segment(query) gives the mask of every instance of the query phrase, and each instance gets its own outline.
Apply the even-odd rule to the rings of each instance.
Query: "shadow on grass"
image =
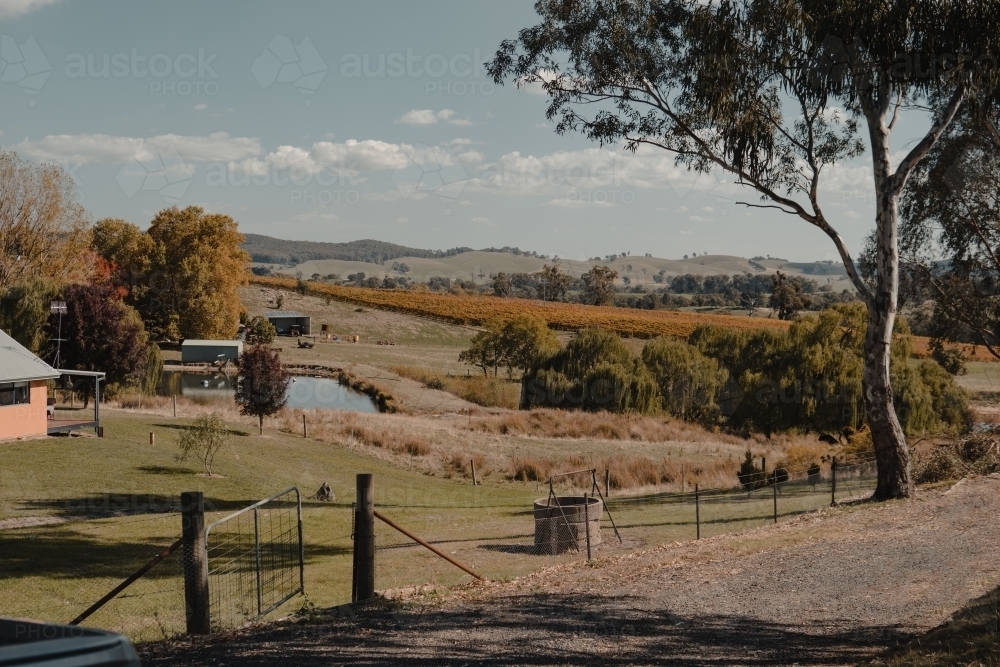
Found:
[[[91,578],[123,579],[138,569],[180,537],[181,526],[178,518],[176,535],[168,537],[124,539],[111,539],[79,533],[64,527],[42,531],[6,531],[3,537],[3,548],[0,552],[0,569],[7,585],[23,577],[39,577],[49,580],[67,580],[67,586],[71,589],[75,587],[74,581]],[[182,576],[183,551],[178,550],[143,576],[147,579],[159,579]],[[306,564],[336,556],[342,556],[351,552],[350,547],[307,543],[305,548]],[[270,551],[280,552],[285,547],[263,544],[264,563],[278,561],[265,558]],[[248,539],[248,544],[253,544],[252,533]],[[107,590],[99,590],[98,597]]]
[[[151,424],[152,427],[181,431],[189,431],[194,430],[195,426],[188,424],[164,423],[157,423],[155,424]],[[241,430],[230,429],[226,431],[230,435],[244,437],[248,437],[257,434]]]
[[[17,511],[42,513],[73,520],[80,520],[125,517],[152,514],[177,514],[180,522],[180,494],[169,496],[152,494],[97,493],[73,497],[17,501]],[[206,497],[204,501],[206,513],[233,512],[258,502],[263,498],[226,499]],[[151,466],[143,472],[150,474],[195,476],[197,472],[181,468],[175,469],[168,466]],[[308,500],[303,497],[302,504],[303,510],[322,508],[343,511],[351,505]],[[294,507],[294,503],[282,503],[281,507]]]
[[[920,665],[928,667],[958,665],[997,665],[1000,660],[1000,587],[971,601],[950,620],[942,625],[900,647],[888,651],[870,663],[890,667],[901,667],[905,665]]]
[[[738,663],[746,665],[803,665],[854,664],[910,637],[893,626],[869,625],[844,619],[821,625],[782,624],[739,615],[678,615],[662,610],[647,610],[648,600],[626,596],[536,594],[510,597],[450,610],[432,609],[382,602],[325,622],[316,617],[312,623],[275,626],[194,646],[149,645],[143,648],[143,666],[238,665],[242,667],[268,667],[292,664],[303,667],[336,664],[414,666],[599,664],[605,666],[658,664],[712,666]]]
[[[150,465],[148,466],[138,466],[136,469],[140,472],[156,475],[179,475],[188,476],[197,474],[195,470],[187,467],[181,466]]]

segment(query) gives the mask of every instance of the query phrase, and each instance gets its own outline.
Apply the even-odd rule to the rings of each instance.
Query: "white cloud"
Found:
[[[683,236],[689,236],[693,234],[693,232],[688,230],[681,230],[680,233]]]
[[[474,217],[470,219],[470,221],[479,224],[490,224],[491,222],[489,218],[478,216],[479,217]]]
[[[545,203],[545,206],[550,206],[560,208],[567,208],[574,209],[592,207],[598,207],[602,208],[613,207],[613,203],[606,201],[588,201],[576,198],[561,198],[553,199]]]
[[[695,216],[689,216],[689,220],[696,222],[711,222],[711,219],[700,217],[702,216],[693,215]]]
[[[192,108],[197,111],[202,111],[207,109],[208,105],[204,103],[198,103]]]
[[[0,0],[0,18],[6,18],[11,19],[19,17],[45,6],[60,1],[58,0]]]
[[[454,110],[446,109],[436,112],[430,109],[414,109],[405,113],[396,121],[403,124],[416,125],[431,125],[443,120],[447,120],[455,114]]]
[[[400,217],[395,219],[395,222],[401,224],[405,224],[409,222],[409,219],[404,217]]]
[[[144,139],[96,134],[68,135],[49,135],[39,140],[26,139],[15,147],[19,152],[29,157],[42,161],[116,164],[125,162],[141,147],[150,151],[163,152],[173,149],[186,161],[235,161],[247,159],[262,152],[258,138],[233,137],[221,132],[206,136],[160,135]]]
[[[681,206],[676,209],[676,211],[680,213],[684,213],[688,212],[689,209],[685,206]]]
[[[709,206],[705,206],[701,208],[702,211],[708,213],[714,213],[714,209]]]
[[[860,217],[860,214],[853,210],[850,210],[846,212],[846,216],[852,219],[856,219]]]

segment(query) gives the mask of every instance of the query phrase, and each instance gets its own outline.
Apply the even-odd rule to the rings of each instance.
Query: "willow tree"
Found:
[[[629,150],[663,150],[675,155],[677,163],[699,172],[721,169],[760,198],[744,204],[792,214],[828,235],[868,311],[863,380],[865,412],[876,446],[878,477],[875,498],[908,497],[913,489],[908,448],[893,405],[889,366],[898,295],[898,201],[906,181],[970,96],[985,99],[994,86],[1000,29],[1000,3],[984,1],[884,0],[542,0],[535,4],[542,22],[503,42],[488,69],[496,84],[512,79],[520,85],[540,85],[549,98],[547,114],[559,134],[578,132],[602,144],[622,145]],[[865,152],[864,133],[871,154],[877,243],[876,277],[872,288],[862,279],[846,244],[820,205],[820,189],[825,168]],[[890,139],[901,114],[926,115],[928,130],[894,164]]]

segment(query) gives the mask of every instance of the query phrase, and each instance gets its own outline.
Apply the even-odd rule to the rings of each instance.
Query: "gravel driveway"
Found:
[[[392,603],[304,625],[274,625],[192,645],[186,642],[146,648],[143,665],[230,665],[237,667],[340,665],[655,665],[851,665],[941,623],[966,602],[1000,585],[1000,477],[969,479],[947,491],[922,491],[915,500],[880,504],[862,503],[805,516],[773,527],[598,560],[595,565],[560,566],[512,582],[481,585],[457,590],[441,602]]]

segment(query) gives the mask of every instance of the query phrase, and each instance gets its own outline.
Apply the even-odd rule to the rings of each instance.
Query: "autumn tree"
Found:
[[[263,435],[263,419],[276,413],[284,407],[287,401],[286,391],[290,377],[282,365],[279,352],[264,345],[255,345],[245,349],[239,360],[239,370],[235,395],[235,401],[242,415],[256,416],[259,421],[259,433]]]
[[[91,276],[94,256],[86,251],[89,240],[89,218],[85,209],[77,202],[76,187],[71,177],[59,167],[51,164],[38,165],[20,158],[16,153],[0,150],[0,294],[12,286],[23,284],[35,279],[56,280],[60,283],[86,280]]]
[[[544,319],[529,315],[521,315],[504,323],[500,332],[500,343],[502,362],[507,368],[509,377],[516,371],[525,374],[542,359],[555,353],[559,348],[558,340]]]
[[[913,490],[909,450],[894,407],[889,365],[898,301],[898,205],[905,183],[970,97],[991,105],[999,74],[995,65],[1000,47],[1000,3],[926,0],[639,0],[617,2],[542,0],[535,5],[541,23],[502,43],[488,70],[497,85],[512,79],[520,85],[540,86],[550,99],[547,114],[560,134],[579,132],[598,143],[671,152],[679,164],[700,172],[719,169],[759,197],[762,203],[744,202],[795,216],[824,233],[834,245],[867,311],[863,377],[865,409],[879,465],[875,499],[910,496]],[[865,283],[845,243],[819,202],[822,177],[834,163],[861,155],[866,147],[860,137],[866,137],[872,162],[876,235],[874,284]],[[895,160],[891,139],[899,117],[923,114],[926,128]]]
[[[48,357],[50,352],[47,329],[51,300],[55,298],[59,289],[56,281],[39,277],[29,277],[16,284],[0,290],[0,328],[21,344],[36,354]]]
[[[267,318],[258,315],[251,318],[246,325],[246,331],[245,342],[249,344],[269,344],[273,342],[276,335],[276,329]]]
[[[607,266],[597,265],[581,276],[584,284],[584,291],[583,295],[586,302],[596,305],[606,305],[612,302],[614,295],[614,281],[618,276],[617,272]]]
[[[71,285],[64,289],[62,296],[67,305],[67,312],[62,319],[61,365],[65,369],[105,372],[105,387],[111,391],[140,384],[145,374],[148,356],[147,337],[142,321],[137,312],[122,301],[118,290],[108,285]],[[86,402],[93,393],[93,385],[89,382],[82,382],[79,390]],[[58,315],[51,315],[49,321],[49,336],[55,339],[58,325]]]
[[[238,330],[240,309],[238,287],[247,281],[249,256],[241,248],[244,238],[238,231],[237,222],[227,215],[205,213],[201,207],[191,206],[182,210],[174,207],[159,212],[145,233],[126,221],[110,219],[101,221],[94,227],[94,249],[112,268],[114,281],[128,290],[128,299],[141,313],[150,333],[158,338],[232,338]]]

